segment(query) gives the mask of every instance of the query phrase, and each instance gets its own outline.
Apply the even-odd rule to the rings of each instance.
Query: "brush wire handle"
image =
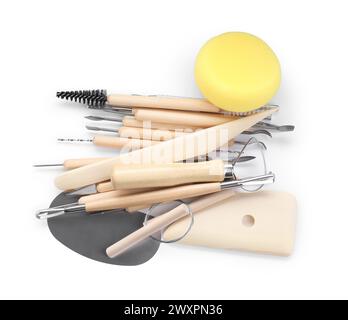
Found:
[[[123,166],[115,166],[112,176],[112,184],[116,190],[123,189],[149,188],[158,187],[166,187],[178,185],[202,182],[216,182],[223,181],[225,176],[224,163],[222,160],[212,160],[203,162],[189,163],[151,164]]]
[[[90,164],[95,163],[108,159],[109,158],[81,158],[79,159],[69,159],[65,160],[63,164],[65,169],[74,169],[82,167]]]
[[[181,186],[152,191],[138,194],[121,196],[115,198],[105,199],[95,201],[86,203],[85,207],[87,212],[94,212],[124,208],[146,204],[151,204],[163,202],[189,198],[198,196],[217,192],[221,190],[220,183],[211,182],[213,183],[207,183]]]
[[[125,116],[123,119],[123,126],[128,127],[147,128],[149,125],[149,129],[170,130],[175,131],[175,130],[179,131],[188,132],[192,132],[198,129],[194,127],[177,124],[171,124],[161,123],[150,121],[141,121],[129,116]]]
[[[153,235],[167,226],[180,219],[187,215],[187,210],[183,204],[159,216],[150,220],[151,222],[122,239],[106,249],[106,253],[110,258],[114,258],[148,237]],[[202,198],[191,203],[190,206],[192,213],[196,213],[203,209],[213,205],[234,195],[235,194],[232,190],[228,190],[216,193]]]
[[[98,135],[93,138],[93,143],[98,146],[115,148],[119,149],[121,148],[125,148],[125,147],[131,150],[141,149],[142,148],[154,145],[155,144],[159,142],[147,140],[133,139],[129,139],[125,137],[118,137],[106,136]]]
[[[137,120],[146,121],[152,121],[161,123],[182,125],[196,127],[201,128],[205,128],[214,126],[238,119],[238,117],[234,116],[221,115],[205,113],[190,112],[167,110],[159,110],[143,109],[139,109],[134,111],[134,115]]]
[[[145,108],[166,109],[170,109],[188,111],[198,111],[216,113],[220,112],[221,110],[206,100],[203,99],[193,98],[169,97],[165,96],[152,96],[130,95],[108,95],[107,100],[108,104],[112,106],[138,107]]]

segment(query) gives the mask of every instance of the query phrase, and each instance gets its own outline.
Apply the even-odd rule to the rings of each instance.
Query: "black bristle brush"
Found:
[[[89,106],[98,108],[99,107],[104,107],[107,101],[107,94],[106,90],[81,90],[77,91],[67,91],[57,92],[56,96],[59,98],[77,102],[89,105]]]

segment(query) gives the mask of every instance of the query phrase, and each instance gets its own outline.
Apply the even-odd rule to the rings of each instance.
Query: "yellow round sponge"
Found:
[[[205,98],[215,105],[225,110],[237,112],[247,112],[258,108],[268,103],[278,90],[280,83],[281,75],[280,64],[277,57],[270,47],[262,40],[255,36],[247,33],[239,32],[228,32],[215,37],[208,41],[201,49],[196,59],[195,72],[195,78],[198,86]]]

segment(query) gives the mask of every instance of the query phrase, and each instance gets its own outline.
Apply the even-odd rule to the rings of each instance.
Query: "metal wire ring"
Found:
[[[174,243],[179,241],[183,239],[191,230],[194,223],[194,216],[190,206],[181,200],[177,200],[172,202],[177,202],[184,205],[186,211],[189,216],[190,214],[191,219],[190,223],[187,229],[182,236],[179,237],[175,239],[166,241],[167,240],[162,240],[163,230],[162,228],[161,233],[161,239],[157,239],[157,238],[153,236],[149,236],[154,240],[163,243]],[[143,223],[145,226],[147,222],[151,212],[152,211],[157,207],[161,205],[163,205],[163,203],[158,203],[160,204],[155,204],[151,206],[149,210],[147,212]],[[165,227],[165,228],[169,227],[171,224]],[[175,223],[174,221],[172,224]]]

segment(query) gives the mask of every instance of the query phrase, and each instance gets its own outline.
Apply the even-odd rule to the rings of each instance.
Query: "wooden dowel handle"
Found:
[[[94,163],[99,162],[110,158],[81,158],[79,159],[68,159],[64,161],[64,168],[69,169],[74,169],[88,165]]]
[[[154,204],[144,204],[142,205],[134,206],[126,208],[125,210],[130,213],[133,213],[143,209],[151,207]]]
[[[150,129],[134,127],[122,127],[118,129],[119,136],[125,138],[142,139],[156,141],[166,141],[182,135],[189,134],[186,132],[178,132],[167,130]]]
[[[115,190],[104,192],[89,195],[81,197],[80,197],[78,202],[81,204],[85,204],[89,202],[97,201],[102,200],[119,197],[121,196],[137,194],[138,193],[142,193],[154,190],[156,189],[152,188],[154,189],[142,188],[144,189],[139,189],[119,190]],[[147,207],[145,206],[146,207],[141,207],[143,208]]]
[[[162,187],[166,187],[201,182],[216,182],[224,180],[224,162],[221,160],[211,160],[213,161],[208,161],[193,163],[181,163],[159,164],[130,165],[128,166],[116,165],[112,174],[111,180],[115,190],[122,189],[135,189],[141,187],[145,188]]]
[[[138,120],[133,117],[129,116],[125,116],[123,119],[123,125],[126,127],[148,128],[150,129],[169,130],[175,131],[175,130],[179,131],[188,132],[193,132],[199,128],[188,126],[177,124],[170,124],[154,122],[149,120],[147,121],[142,121]]]
[[[201,128],[205,128],[222,124],[231,121],[238,119],[238,117],[223,115],[210,114],[206,113],[189,112],[168,110],[159,110],[143,109],[139,109],[134,112],[135,118],[141,121],[152,121],[162,123],[172,124],[183,125]]]
[[[86,212],[94,212],[106,210],[111,210],[121,208],[125,208],[150,203],[157,203],[181,199],[189,198],[206,194],[217,192],[221,190],[220,183],[211,182],[213,183],[207,183],[181,186],[164,189],[153,191],[132,195],[127,195],[114,198],[106,199],[90,202],[86,204]]]
[[[189,111],[195,111],[210,112],[215,113],[220,112],[220,109],[204,99],[192,98],[171,97],[163,96],[151,96],[129,95],[109,95],[107,99],[109,104],[113,106],[124,106],[131,107],[150,108],[169,109]]]
[[[97,184],[96,186],[97,192],[101,193],[110,191],[114,190],[113,186],[110,180],[108,181],[102,182]]]
[[[146,147],[159,143],[155,141],[145,140],[134,139],[130,139],[123,137],[118,137],[106,136],[98,135],[93,138],[93,143],[98,146],[109,147],[118,149],[127,147],[130,150],[134,150]]]
[[[185,205],[180,205],[173,209],[168,212],[150,220],[152,222],[147,224],[143,227],[132,233],[106,249],[106,254],[111,258],[113,258],[129,249],[141,241],[161,230],[172,223],[186,216],[187,212]],[[190,206],[192,213],[195,213],[216,203],[226,199],[234,195],[236,193],[230,190],[226,190],[221,192],[215,193],[202,198],[191,203]]]

